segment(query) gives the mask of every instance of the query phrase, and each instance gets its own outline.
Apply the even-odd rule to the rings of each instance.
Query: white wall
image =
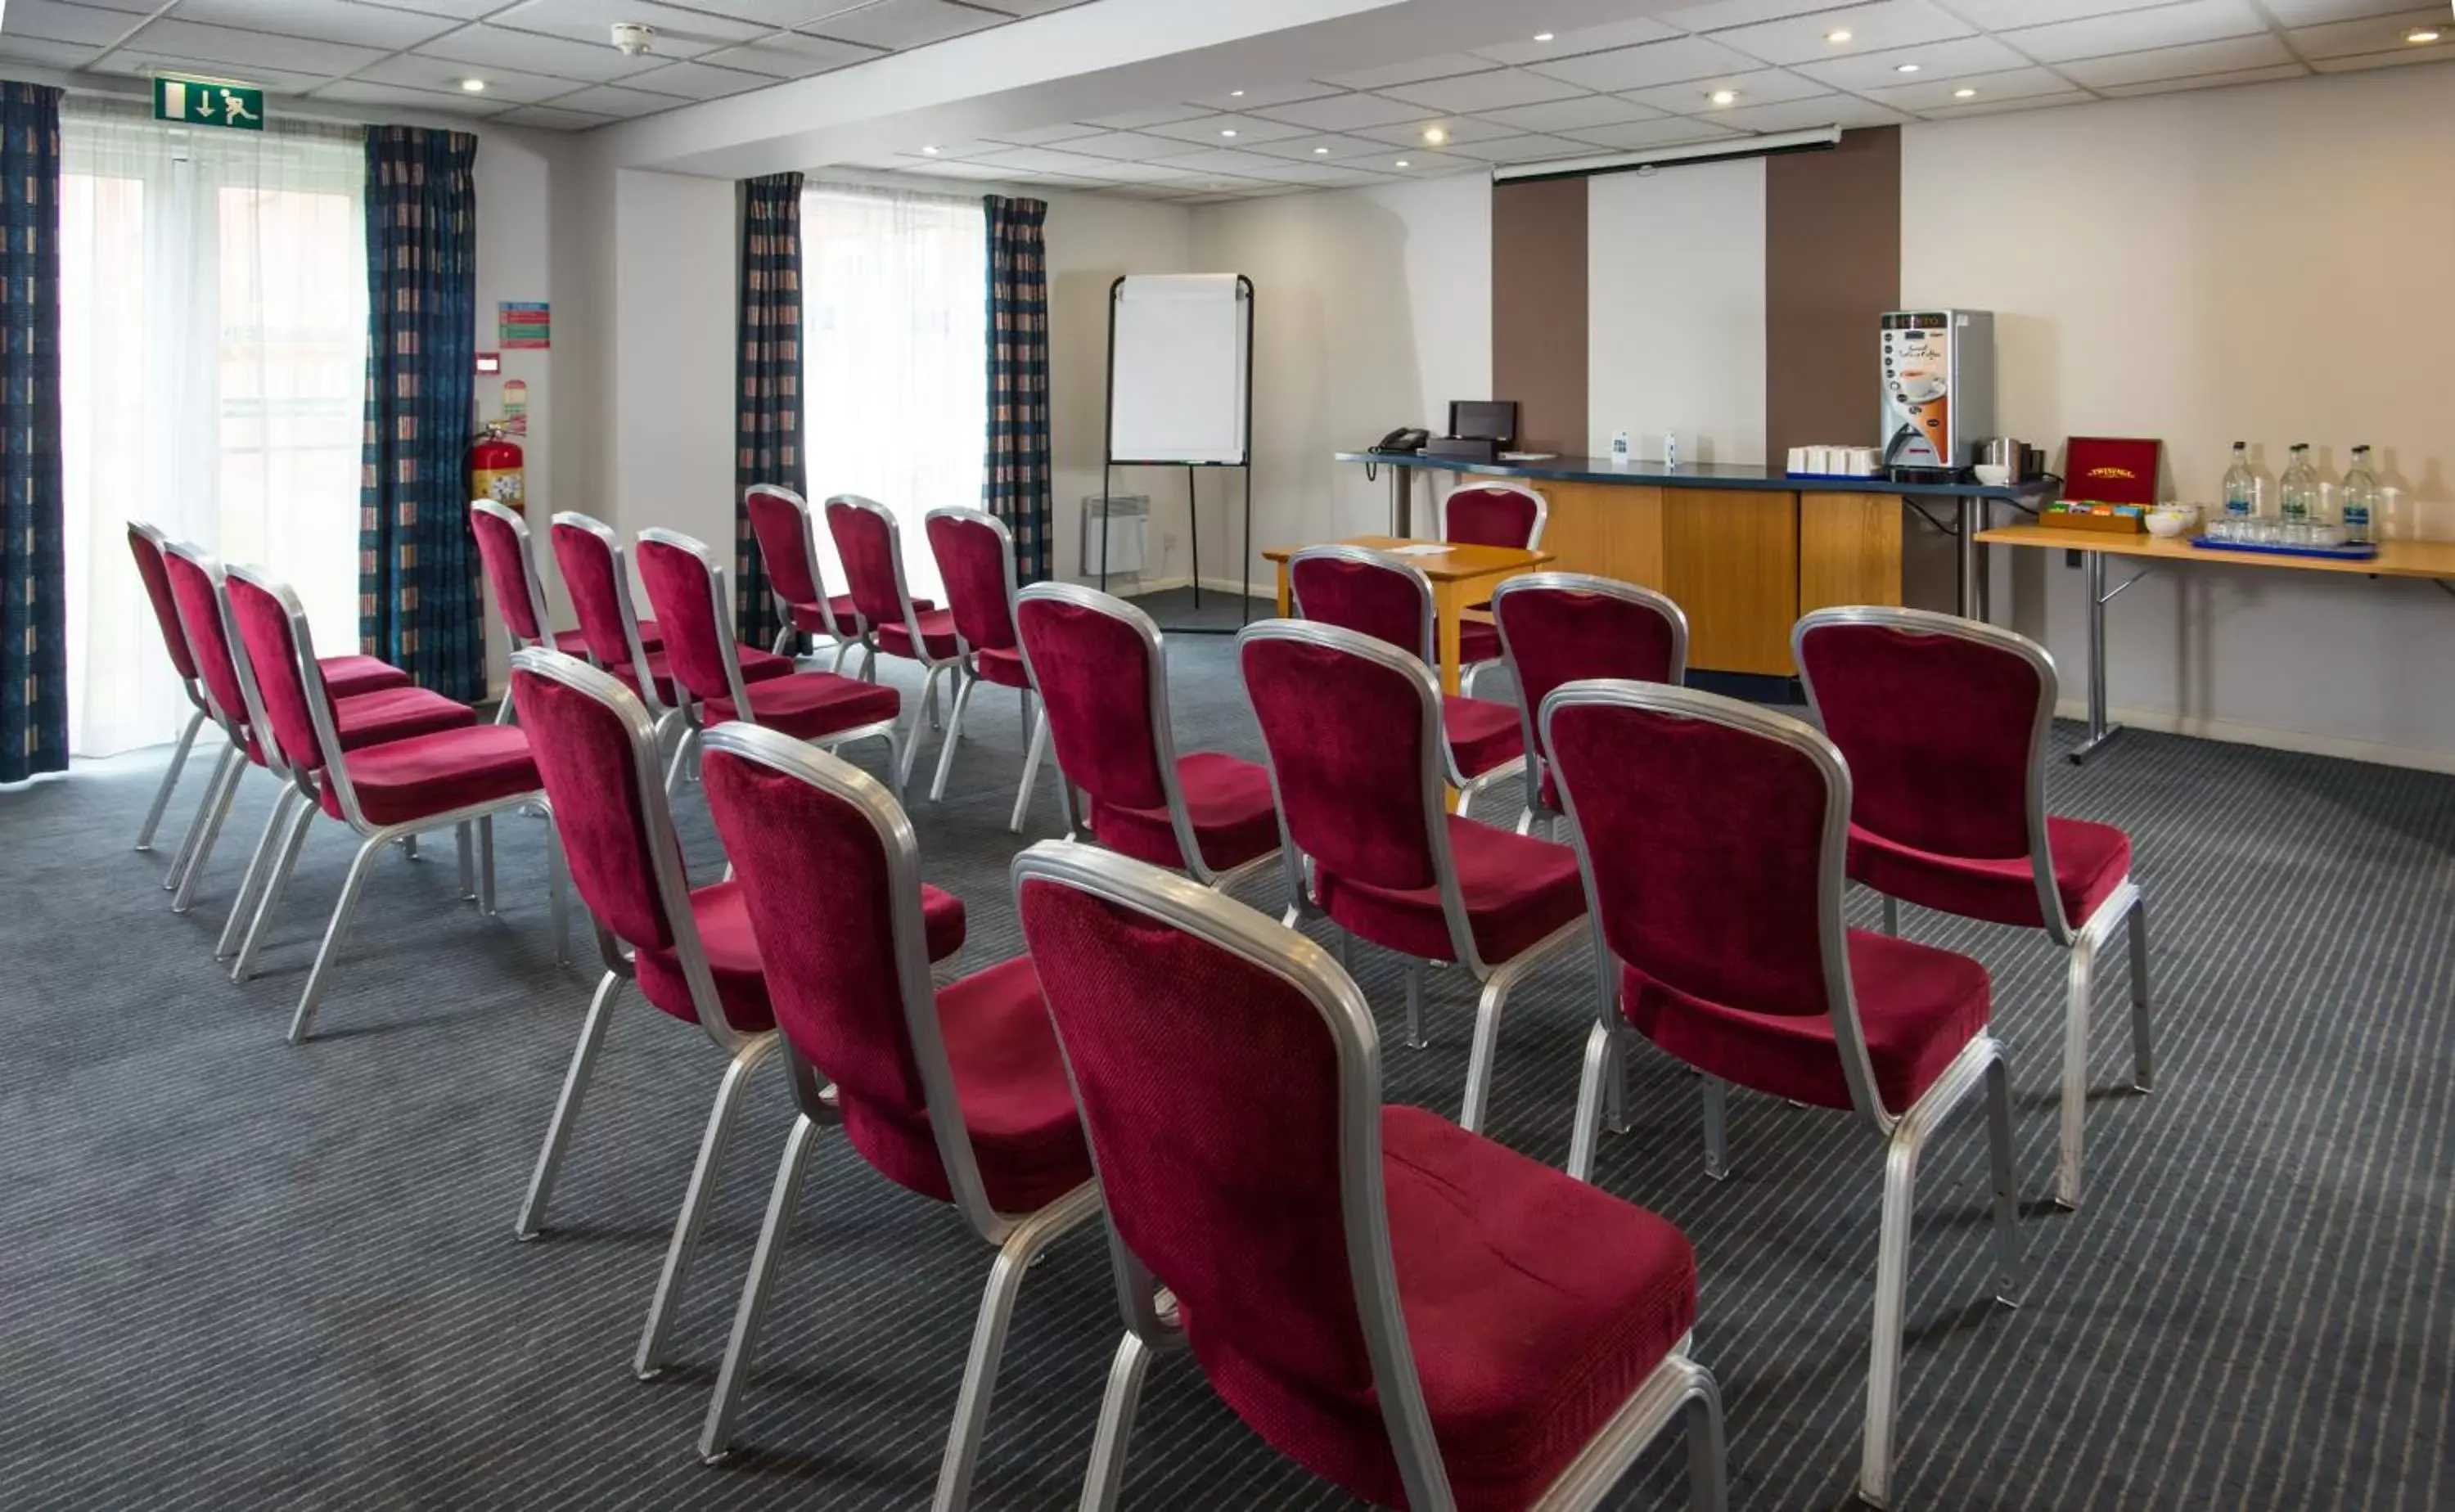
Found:
[[[1652,175],[1622,173],[1589,180],[1589,453],[1606,454],[1616,431],[1629,431],[1637,456],[1660,457],[1663,432],[1678,433],[1681,462],[1761,463],[1764,459],[1766,394],[1765,171],[1761,159],[1670,169]]]
[[[613,172],[612,334],[606,387],[610,413],[598,443],[608,459],[602,510],[593,510],[630,539],[651,525],[676,530],[706,541],[728,565],[736,534],[735,469],[738,190],[731,181],[631,170]]]
[[[551,196],[562,143],[545,134],[481,126],[455,128],[475,131],[479,137],[475,174],[477,198],[476,347],[480,352],[499,349],[498,303],[551,301],[556,252]],[[552,422],[554,351],[506,352],[501,376],[475,380],[480,418],[499,415],[502,383],[517,378],[529,385],[529,433],[522,439],[529,517],[539,533],[555,508],[555,427]],[[486,626],[491,688],[499,693],[505,686],[508,641],[489,586]],[[551,566],[540,571],[559,615],[568,611]]]
[[[1904,128],[1903,298],[1997,311],[2003,430],[2050,444],[2071,434],[2156,434],[2167,442],[2168,494],[2199,502],[2215,497],[2232,439],[2253,440],[2276,470],[2289,442],[2310,440],[2327,468],[2342,470],[2355,442],[2378,447],[2398,494],[2389,524],[2399,534],[2454,537],[2455,304],[2443,296],[2455,241],[2455,70],[2421,67]],[[2428,584],[2198,564],[2146,580],[2110,605],[2109,699],[2133,722],[2455,768],[2455,659],[2445,655],[2455,607]],[[2057,654],[2068,700],[2084,691],[2084,600],[2078,573],[2048,553],[1997,562],[1997,618],[2041,636]]]

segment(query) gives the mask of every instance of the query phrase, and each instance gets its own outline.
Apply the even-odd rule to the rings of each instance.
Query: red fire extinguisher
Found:
[[[524,513],[524,455],[518,444],[509,438],[499,425],[487,423],[470,446],[468,455],[468,496],[473,499],[489,499]]]

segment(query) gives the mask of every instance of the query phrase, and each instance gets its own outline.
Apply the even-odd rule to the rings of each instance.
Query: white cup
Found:
[[[2012,481],[2010,466],[2004,465],[1993,465],[1980,463],[1975,466],[1973,470],[1975,475],[1981,484],[1992,487],[2008,486]]]

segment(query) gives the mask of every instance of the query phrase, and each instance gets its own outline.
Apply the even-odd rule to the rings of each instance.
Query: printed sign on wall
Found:
[[[505,349],[543,350],[550,348],[550,308],[547,302],[502,302],[499,306],[499,347]]]

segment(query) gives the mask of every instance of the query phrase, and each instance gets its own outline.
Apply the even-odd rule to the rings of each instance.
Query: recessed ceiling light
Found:
[[[465,78],[460,81],[460,87],[463,91],[474,93],[482,92],[487,87],[486,81],[479,78]]]
[[[1532,40],[1541,43],[1547,43],[1554,40],[1554,33],[1550,31],[1533,34]]]
[[[1222,129],[1220,133],[1223,137],[1231,138],[1238,136],[1237,129]]]
[[[2435,29],[2423,28],[2408,32],[2404,39],[2409,44],[2424,45],[2439,41],[2442,33]]]
[[[1243,97],[1246,93],[1245,90],[1239,89],[1229,91],[1231,97]]]
[[[1449,135],[1444,129],[1435,126],[1426,128],[1422,134],[1424,142],[1437,146],[1447,141]]]
[[[1914,62],[1906,62],[1895,66],[1895,71],[1906,74],[1919,71],[1921,65]]]
[[[1312,150],[1314,155],[1328,155],[1331,150],[1326,147],[1317,147]]]
[[[920,150],[923,154],[934,156],[940,153],[941,149],[933,145],[924,145]]]
[[[1837,29],[1827,33],[1825,39],[1829,44],[1843,44],[1853,40],[1853,33],[1847,29]]]
[[[1959,99],[1967,99],[1976,97],[1978,91],[1974,88],[1964,87],[1954,91],[1954,97]]]
[[[1395,161],[1394,166],[1400,169],[1406,169],[1411,166],[1410,161],[1405,159],[1400,159]]]
[[[1712,104],[1718,107],[1726,107],[1735,103],[1738,97],[1738,92],[1733,90],[1722,89],[1712,91],[1708,97]]]

